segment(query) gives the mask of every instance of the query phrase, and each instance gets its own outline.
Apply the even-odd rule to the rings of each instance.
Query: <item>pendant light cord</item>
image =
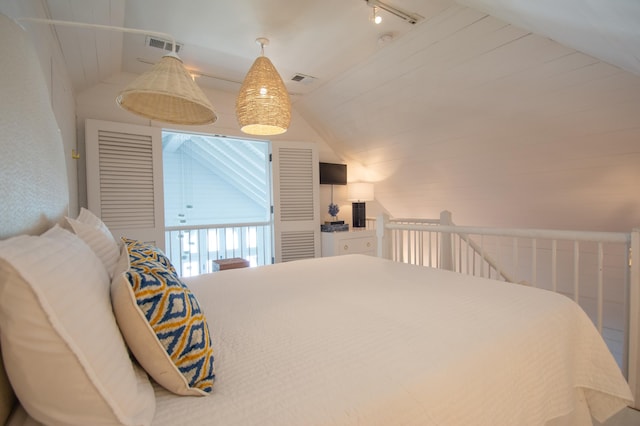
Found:
[[[261,56],[265,56],[264,53],[264,46],[269,44],[269,39],[264,37],[260,37],[255,40],[258,45],[259,43],[261,50]]]

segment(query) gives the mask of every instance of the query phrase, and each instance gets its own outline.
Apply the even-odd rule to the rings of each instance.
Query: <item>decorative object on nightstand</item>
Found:
[[[338,214],[340,210],[338,205],[334,203],[333,198],[333,185],[331,185],[331,203],[330,203],[328,208],[328,212],[332,217],[332,221],[328,222],[325,222],[326,225],[344,225],[344,221],[339,221],[337,215]]]
[[[326,184],[331,185],[331,201],[328,208],[329,215],[332,216],[332,220],[321,225],[321,232],[327,232],[344,231],[348,230],[348,225],[338,219],[337,215],[340,210],[339,206],[334,202],[333,191],[333,185],[347,185],[347,166],[343,164],[324,163],[320,162],[319,165],[319,170],[320,184]]]
[[[333,202],[333,185],[331,185],[331,202],[329,206],[328,213],[333,217],[332,221],[326,222],[321,225],[321,232],[332,232],[349,231],[349,225],[342,220],[338,220],[337,214],[338,214],[340,210],[338,205]]]
[[[331,187],[331,202],[329,206],[328,213],[333,217],[333,221],[337,221],[337,214],[338,214],[340,210],[338,205],[333,203],[333,184]]]
[[[365,202],[374,200],[374,187],[373,183],[361,182],[348,183],[348,200],[352,202],[352,228],[366,228],[366,207]]]

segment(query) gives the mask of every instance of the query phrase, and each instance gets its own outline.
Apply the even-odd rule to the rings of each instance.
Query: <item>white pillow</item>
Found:
[[[145,373],[132,363],[112,312],[108,276],[100,261],[91,249],[75,235],[57,226],[39,237],[22,236],[0,241],[0,339],[7,374],[22,405],[33,418],[45,424],[90,425],[150,425],[155,412],[155,399],[152,387]]]
[[[81,207],[81,211],[77,219],[66,218],[73,230],[83,241],[89,245],[103,263],[111,279],[113,275],[115,266],[120,254],[120,250],[116,241],[106,225],[100,219],[87,209]]]
[[[106,233],[110,233],[109,229],[103,221],[92,212],[86,208],[82,207],[78,216],[76,220],[99,229]]]

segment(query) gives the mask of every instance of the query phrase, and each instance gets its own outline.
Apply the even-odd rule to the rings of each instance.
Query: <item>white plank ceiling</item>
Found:
[[[457,224],[607,230],[626,230],[640,224],[640,2],[633,0],[586,2],[578,0],[463,0],[387,0],[391,4],[426,17],[413,26],[383,12],[383,26],[377,27],[367,20],[371,10],[363,0],[237,0],[232,2],[148,0],[24,0],[43,3],[53,18],[132,27],[170,33],[184,46],[180,54],[189,68],[205,76],[198,83],[234,92],[259,50],[252,40],[261,35],[272,39],[266,52],[281,73],[294,97],[294,106],[349,166],[350,179],[375,181],[376,200],[394,216],[433,217],[445,208],[452,211]],[[145,46],[141,36],[99,32],[90,33],[56,29],[77,93],[120,71],[142,72],[161,55]],[[309,86],[289,81],[296,72],[318,78]],[[387,32],[393,40],[380,45],[378,38]]]
[[[397,41],[401,48],[380,51],[367,61],[305,97],[301,104],[307,117],[325,130],[324,136],[351,162],[361,163],[366,178],[376,182],[376,197],[398,217],[437,217],[441,209],[451,210],[458,224],[586,229],[627,229],[640,223],[640,77],[472,9],[454,6]]]

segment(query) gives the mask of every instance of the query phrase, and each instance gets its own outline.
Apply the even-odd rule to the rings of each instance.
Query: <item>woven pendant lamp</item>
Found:
[[[269,59],[264,56],[264,45],[268,44],[268,39],[259,38],[255,41],[261,46],[261,55],[255,61],[245,77],[236,101],[236,111],[237,119],[241,129],[245,133],[255,135],[277,135],[286,132],[291,120],[291,106],[289,96],[282,79]]]
[[[148,71],[137,78],[118,95],[116,101],[120,107],[135,114],[151,119],[175,124],[190,125],[201,125],[214,123],[217,117],[210,102],[202,91],[196,84],[178,56],[174,52],[166,55]]]
[[[201,125],[214,123],[217,117],[210,102],[202,91],[193,80],[175,51],[176,41],[171,35],[159,32],[114,26],[35,18],[20,18],[19,20],[28,22],[131,33],[157,37],[170,40],[173,49],[171,53],[166,55],[148,71],[141,75],[122,91],[116,99],[117,104],[124,109],[135,114],[154,120],[177,124],[190,125]]]

